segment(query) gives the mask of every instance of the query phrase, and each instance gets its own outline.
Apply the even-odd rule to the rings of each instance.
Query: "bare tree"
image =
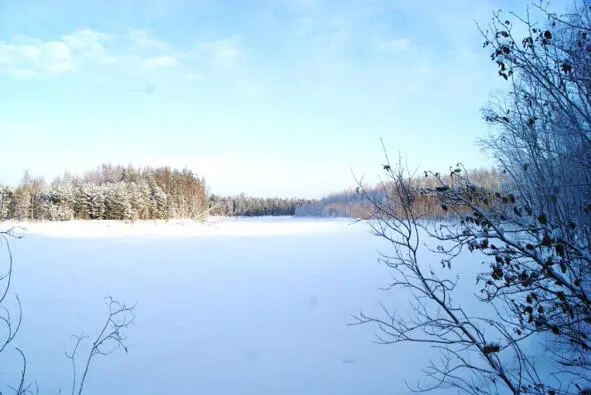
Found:
[[[66,357],[71,360],[73,381],[72,384],[72,395],[82,395],[85,382],[92,361],[99,355],[105,356],[110,354],[119,349],[123,349],[127,354],[127,347],[125,343],[126,338],[123,331],[133,324],[135,317],[134,310],[135,306],[128,306],[109,297],[107,299],[108,315],[104,324],[100,332],[92,343],[90,349],[83,358],[81,375],[79,377],[77,368],[78,364],[77,358],[80,348],[84,341],[90,338],[85,335],[77,335],[73,336],[74,341],[73,346],[71,351],[66,351]]]
[[[470,393],[486,393],[494,390],[484,382],[490,380],[515,394],[528,393],[548,394],[587,393],[591,387],[591,136],[591,6],[587,0],[572,1],[572,12],[560,15],[551,12],[541,3],[532,7],[545,21],[539,22],[529,13],[524,17],[496,12],[488,29],[480,29],[485,38],[484,47],[492,48],[491,59],[499,66],[499,76],[510,83],[508,93],[499,96],[484,111],[485,120],[495,126],[497,130],[481,142],[496,158],[501,171],[509,179],[496,192],[477,189],[461,165],[450,169],[449,174],[426,172],[425,177],[431,179],[442,211],[456,221],[423,221],[416,209],[417,183],[401,164],[393,170],[389,162],[384,166],[388,181],[384,184],[385,200],[373,200],[360,188],[374,206],[374,232],[391,243],[394,253],[382,256],[382,261],[392,269],[394,277],[392,287],[408,288],[415,302],[412,315],[407,319],[386,310],[386,319],[359,315],[357,323],[375,323],[381,331],[380,341],[387,343],[406,341],[426,342],[442,350],[443,359],[426,371],[436,382],[432,389],[448,383]],[[477,275],[478,301],[494,312],[486,315],[471,315],[451,298],[457,282],[429,269],[428,262],[423,261],[420,245],[426,241],[434,245],[434,251],[440,254],[442,266],[453,272],[455,258],[466,251],[474,253],[473,258],[488,263],[486,270]],[[540,367],[526,351],[528,342],[552,353]],[[514,22],[526,29],[522,39],[516,37]]]
[[[504,322],[485,315],[473,315],[452,299],[457,282],[454,277],[437,272],[425,260],[425,251],[422,239],[432,233],[426,216],[416,214],[414,201],[417,195],[416,181],[401,162],[395,168],[388,162],[384,167],[387,178],[382,185],[385,197],[378,201],[365,193],[365,187],[360,183],[359,188],[371,203],[374,209],[370,223],[374,234],[388,241],[392,247],[392,252],[381,254],[380,261],[391,269],[392,277],[389,289],[396,288],[407,290],[412,300],[409,316],[383,308],[383,317],[371,316],[362,313],[355,317],[355,324],[374,324],[378,330],[378,342],[382,344],[393,344],[403,342],[427,343],[440,350],[441,360],[430,364],[424,371],[430,382],[417,385],[416,390],[424,391],[438,389],[450,385],[468,393],[478,394],[495,393],[497,387],[504,387],[514,394],[527,393],[548,394],[547,390],[555,390],[543,384],[536,369],[520,346],[519,339]],[[439,246],[438,251],[447,255],[441,260],[447,268],[452,268],[448,256],[456,251]]]
[[[481,144],[494,155],[503,171],[511,176],[511,184],[490,200],[493,204],[485,210],[469,205],[476,215],[466,219],[486,230],[497,243],[497,251],[485,247],[480,250],[495,258],[493,273],[483,278],[487,285],[486,294],[488,299],[503,299],[513,313],[513,323],[522,323],[531,332],[549,331],[553,333],[552,346],[556,359],[565,370],[574,374],[584,368],[587,377],[591,374],[591,228],[591,3],[587,0],[574,0],[569,11],[560,15],[550,11],[544,3],[535,4],[524,18],[511,13],[512,18],[525,34],[517,38],[514,24],[496,11],[487,30],[482,30],[487,48],[491,48],[491,59],[499,66],[499,75],[509,83],[509,93],[500,96],[484,110],[484,118],[497,129]],[[444,197],[460,204],[469,204],[465,197],[454,195]],[[535,13],[545,21],[536,23]]]
[[[78,377],[77,368],[80,347],[88,337],[83,335],[74,336],[74,345],[71,352],[66,351],[66,356],[72,361],[73,375],[72,394],[82,395],[85,382],[92,362],[100,355],[109,355],[121,348],[127,352],[126,339],[124,332],[132,325],[135,318],[134,310],[136,306],[128,306],[108,296],[107,300],[108,314],[103,327],[93,342],[87,354],[82,357],[82,374]],[[17,232],[18,228],[10,228],[0,232],[0,248],[6,251],[7,262],[5,271],[0,277],[0,337],[0,353],[6,351],[14,341],[20,329],[22,320],[22,307],[18,294],[14,296],[16,303],[16,313],[7,306],[7,299],[9,295],[13,273],[13,256],[10,244],[10,239],[19,239],[23,237]],[[26,395],[39,393],[37,383],[33,381],[29,382],[27,378],[27,359],[25,353],[18,347],[13,347],[21,360],[22,366],[17,385],[7,386],[15,395]],[[0,391],[0,395],[4,393]]]
[[[536,209],[542,211],[566,233],[569,223],[584,227],[591,222],[590,204],[591,174],[591,5],[588,0],[573,0],[572,12],[561,15],[553,14],[542,4],[535,6],[523,17],[513,14],[505,18],[500,11],[495,13],[487,29],[480,29],[485,38],[484,46],[491,49],[491,59],[499,66],[499,75],[509,83],[508,93],[498,95],[483,111],[485,120],[495,128],[495,132],[480,142],[496,158],[503,171],[511,176],[514,192]],[[515,30],[527,32],[517,38]],[[545,18],[546,22],[535,22],[540,18]]]
[[[10,229],[0,231],[0,248],[6,251],[7,262],[5,271],[0,277],[1,290],[0,291],[0,328],[3,336],[0,341],[0,353],[5,351],[15,338],[21,326],[22,318],[22,308],[20,300],[16,294],[15,296],[17,310],[13,313],[7,305],[7,299],[11,285],[13,270],[13,256],[9,241],[11,239],[21,238],[16,228],[8,228]],[[18,386],[10,388],[18,395],[27,394],[30,388],[25,382],[27,367],[27,361],[24,353],[17,346],[16,350],[22,359],[22,365],[21,374]]]

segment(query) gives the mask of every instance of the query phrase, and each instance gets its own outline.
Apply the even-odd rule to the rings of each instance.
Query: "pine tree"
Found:
[[[168,199],[166,195],[162,189],[157,185],[156,185],[152,191],[151,198],[151,206],[154,211],[152,212],[151,217],[154,219],[168,219]]]
[[[65,184],[56,185],[51,191],[49,195],[50,197],[50,202],[55,208],[51,209],[54,220],[65,221],[70,220],[74,218],[74,190],[71,183],[63,183]]]
[[[105,215],[106,219],[117,220],[132,220],[133,216],[129,193],[125,182],[119,182],[110,185],[105,196]]]
[[[12,201],[10,207],[10,217],[15,219],[19,221],[22,221],[30,219],[31,211],[31,192],[29,187],[21,185],[15,189]]]
[[[89,194],[90,184],[86,183],[75,185],[73,189],[74,193],[74,215],[76,219],[85,220],[90,219],[90,199]]]
[[[105,193],[106,187],[94,184],[88,184],[89,186],[87,192],[88,199],[89,205],[89,219],[104,219],[105,213]]]
[[[151,199],[151,190],[149,185],[146,179],[142,178],[137,182],[138,193],[137,197],[138,201],[138,214],[140,220],[146,220],[151,219],[152,204]]]
[[[13,196],[13,191],[9,187],[5,186],[0,189],[0,220],[9,219],[9,214],[10,214],[9,210]]]

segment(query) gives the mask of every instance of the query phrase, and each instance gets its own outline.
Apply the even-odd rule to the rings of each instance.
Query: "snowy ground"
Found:
[[[56,222],[20,223],[4,223],[3,228],[14,226],[20,229],[25,233],[55,237],[88,238],[122,237],[137,236],[180,237],[213,236],[281,236],[320,233],[333,233],[342,231],[346,228],[342,224],[352,224],[354,220],[335,220],[289,217],[262,217],[242,218],[210,217],[207,221],[201,222],[186,220],[124,222],[120,221],[78,221]]]
[[[378,249],[386,246],[368,233],[368,225],[347,220],[280,218],[258,219],[215,219],[202,224],[187,221],[125,224],[105,221],[27,224],[24,238],[12,242],[15,261],[13,291],[19,293],[23,308],[23,324],[16,342],[28,356],[29,377],[38,380],[41,394],[69,393],[71,378],[69,361],[64,357],[64,347],[70,343],[70,335],[82,332],[95,335],[105,314],[103,297],[109,295],[129,303],[137,303],[137,324],[128,331],[129,354],[119,353],[95,361],[87,381],[86,394],[275,394],[289,395],[304,394],[409,394],[405,382],[414,383],[422,377],[420,368],[427,364],[430,350],[416,344],[375,345],[372,327],[347,326],[358,310],[377,311],[377,301],[403,309],[409,304],[405,294],[378,290],[388,282],[388,272],[376,261]],[[0,390],[10,375],[21,367],[15,365],[0,374]],[[5,352],[0,366],[7,366],[6,359],[15,355]]]

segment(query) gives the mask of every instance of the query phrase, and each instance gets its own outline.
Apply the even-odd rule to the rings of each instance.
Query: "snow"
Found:
[[[168,394],[172,393],[317,395],[324,394],[411,394],[405,383],[414,384],[424,378],[421,370],[436,354],[424,344],[400,344],[389,346],[375,344],[374,327],[348,325],[359,311],[380,314],[378,302],[401,311],[408,309],[408,295],[403,291],[381,291],[390,278],[386,269],[377,262],[377,250],[388,246],[370,234],[368,224],[345,219],[257,218],[214,218],[203,223],[187,221],[125,223],[105,221],[4,224],[21,226],[24,239],[11,241],[15,261],[12,291],[19,294],[23,310],[23,325],[15,343],[27,354],[29,377],[37,380],[41,393],[70,393],[71,367],[63,352],[74,334],[96,335],[105,315],[104,297],[109,295],[131,304],[136,302],[136,325],[128,330],[128,354],[121,352],[93,361],[84,394]],[[0,391],[20,372],[13,352],[0,353]],[[458,297],[473,301],[473,274],[483,266],[472,264],[473,269],[462,268],[471,285]],[[436,259],[433,270],[441,266]]]
[[[323,219],[280,217],[267,218],[263,217],[245,218],[210,217],[204,222],[188,220],[175,220],[139,221],[131,222],[102,220],[92,221],[37,222],[25,223],[5,223],[2,228],[16,227],[20,233],[42,235],[50,237],[73,238],[101,238],[108,237],[112,238],[138,236],[179,237],[214,236],[282,236],[303,234],[332,233],[344,231],[346,227],[353,224],[355,220],[343,219],[334,221]]]

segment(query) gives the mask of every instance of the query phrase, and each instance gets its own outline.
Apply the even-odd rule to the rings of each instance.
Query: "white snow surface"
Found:
[[[104,296],[110,296],[130,304],[136,303],[136,324],[127,331],[129,353],[119,352],[106,357],[98,357],[91,366],[84,393],[88,395],[171,394],[243,395],[411,394],[406,384],[414,384],[424,378],[421,370],[436,354],[424,344],[399,344],[387,346],[375,344],[374,327],[348,325],[359,311],[380,315],[378,302],[404,313],[410,303],[405,290],[381,291],[390,279],[387,269],[377,262],[377,249],[387,251],[387,244],[369,233],[368,224],[345,219],[308,219],[283,217],[242,219],[214,218],[202,223],[187,221],[121,223],[105,221],[51,223],[3,224],[4,228],[18,225],[24,238],[10,241],[15,262],[11,292],[19,294],[23,312],[23,324],[14,344],[27,355],[28,378],[37,380],[41,394],[71,393],[71,363],[63,356],[73,334],[96,336],[105,317]],[[21,365],[14,349],[0,353],[0,391],[16,381]],[[467,259],[455,274],[466,275],[469,285],[458,295],[469,304],[474,297],[474,273],[484,267]],[[0,263],[6,264],[5,250],[1,250]],[[434,259],[433,268],[442,266]]]
[[[12,227],[20,234],[38,234],[53,237],[80,238],[146,236],[181,237],[212,236],[272,236],[338,232],[343,230],[343,225],[352,225],[355,220],[333,220],[289,217],[262,217],[244,218],[210,217],[206,221],[200,222],[189,220],[174,220],[140,221],[130,222],[101,220],[89,221],[40,222],[22,223],[10,222],[4,223],[0,229],[6,229]]]

